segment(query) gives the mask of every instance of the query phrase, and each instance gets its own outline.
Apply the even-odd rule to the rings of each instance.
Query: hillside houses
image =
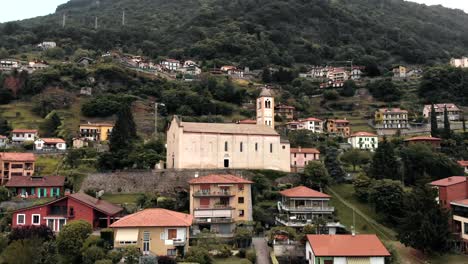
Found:
[[[451,58],[450,63],[451,66],[455,67],[464,68],[468,68],[468,57],[464,56],[460,58]]]
[[[452,103],[448,103],[446,104],[434,104],[434,108],[436,115],[437,121],[439,122],[443,122],[444,120],[444,116],[445,108],[447,111],[447,115],[449,120],[452,121],[460,121],[463,113],[461,109],[456,105]],[[423,117],[429,120],[431,119],[431,113],[432,105],[424,105],[423,112]]]

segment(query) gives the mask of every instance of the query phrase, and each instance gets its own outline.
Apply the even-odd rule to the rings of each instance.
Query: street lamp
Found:
[[[155,125],[154,132],[154,136],[156,140],[157,138],[157,127],[158,121],[157,123],[158,119],[158,106],[165,106],[165,104],[163,103],[159,103],[155,102],[154,107],[155,105],[155,120],[154,127]]]

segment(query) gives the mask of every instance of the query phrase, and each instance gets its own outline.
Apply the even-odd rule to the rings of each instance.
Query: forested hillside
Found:
[[[119,47],[128,52],[139,53],[153,57],[164,56],[179,58],[194,58],[204,61],[209,65],[232,62],[253,68],[260,68],[270,64],[289,66],[295,63],[319,64],[331,61],[353,60],[357,64],[366,64],[372,61],[384,65],[403,62],[414,64],[429,64],[440,61],[445,62],[452,56],[468,54],[468,15],[461,11],[437,7],[430,7],[400,0],[227,0],[72,0],[58,7],[55,14],[14,23],[8,23],[1,26],[0,45],[8,49],[10,54],[27,49],[43,40],[56,40],[62,48],[72,50],[78,47],[103,51]],[[66,14],[66,27],[61,27],[63,14]],[[122,14],[125,9],[125,26],[122,26]],[[94,28],[96,15],[98,19],[98,30]]]

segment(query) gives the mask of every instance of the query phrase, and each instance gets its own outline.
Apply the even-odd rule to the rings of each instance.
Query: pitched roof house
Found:
[[[56,197],[61,197],[64,193],[64,187],[65,177],[61,176],[49,176],[45,177],[29,176],[24,176],[20,177],[12,177],[5,186],[12,191],[12,193],[25,198],[33,198]]]

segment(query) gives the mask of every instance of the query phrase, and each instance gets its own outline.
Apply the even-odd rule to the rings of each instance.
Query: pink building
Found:
[[[291,168],[291,172],[298,172],[303,171],[305,166],[311,161],[315,161],[320,159],[320,152],[318,149],[314,148],[304,148],[298,147],[300,148],[291,148],[290,151]]]

